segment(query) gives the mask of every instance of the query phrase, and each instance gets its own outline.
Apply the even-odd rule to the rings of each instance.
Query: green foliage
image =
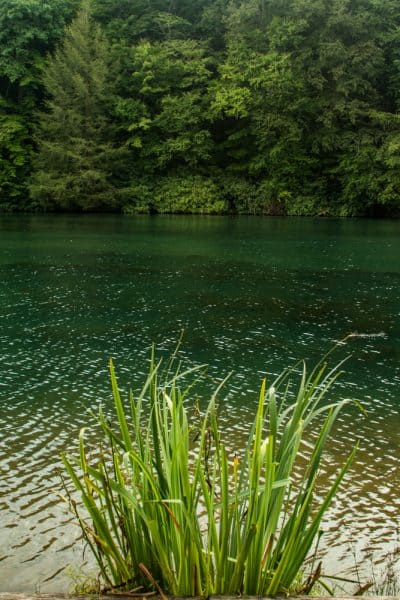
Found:
[[[150,181],[143,180],[139,180],[132,182],[129,188],[129,196],[123,210],[126,215],[140,214],[147,214],[145,213],[153,212],[152,207],[154,191]]]
[[[338,374],[336,369],[326,374],[325,367],[318,367],[307,377],[305,367],[293,397],[288,391],[289,372],[285,373],[268,389],[262,384],[255,418],[245,448],[227,448],[218,424],[216,399],[219,389],[214,393],[203,415],[190,418],[187,406],[193,382],[181,389],[182,382],[196,375],[196,368],[183,372],[171,362],[163,376],[153,357],[147,379],[137,399],[130,393],[128,407],[122,403],[112,363],[110,365],[115,414],[112,421],[100,410],[98,421],[103,437],[97,457],[85,447],[85,429],[80,433],[79,458],[62,456],[66,471],[83,504],[81,509],[70,495],[71,504],[86,540],[98,563],[102,578],[107,587],[153,589],[177,596],[207,596],[211,594],[247,594],[272,595],[293,592],[309,593],[319,576],[319,569],[302,581],[304,564],[319,534],[321,522],[353,458],[353,451],[325,493],[317,492],[318,474],[328,436],[342,407],[347,401],[328,403],[325,398]],[[313,435],[308,459],[300,470],[297,460],[304,435],[312,428]]]
[[[71,19],[76,4],[75,0],[56,0],[51,2],[39,0],[0,0],[0,211],[9,210],[23,210],[29,208],[27,182],[30,173],[33,151],[32,128],[34,112],[42,98],[41,71],[46,52],[53,49],[55,44],[62,38],[65,24]]]
[[[355,190],[358,170],[350,177],[351,181],[345,180],[338,166],[342,157],[353,154],[360,130],[368,126],[371,105],[379,105],[381,98],[379,86],[384,63],[379,30],[383,27],[374,17],[373,10],[349,1],[345,6],[341,0],[331,2],[320,1],[311,4],[305,0],[271,2],[267,7],[255,1],[231,5],[228,21],[228,54],[221,66],[221,77],[215,86],[214,109],[223,116],[236,119],[223,145],[236,161],[236,169],[253,177],[262,178],[273,206],[284,206],[288,214],[342,214],[345,207],[350,215],[367,211],[369,202],[384,203],[384,198],[377,188],[371,200],[365,194],[361,187],[352,203],[345,191],[349,185]],[[380,146],[375,145],[370,148],[377,154]]]
[[[285,200],[290,197],[290,193],[277,189],[270,180],[262,180],[257,182],[234,175],[228,177],[221,175],[221,182],[223,196],[226,200],[231,211],[236,211],[240,214],[254,214],[279,215],[286,214],[287,208],[285,204]]]
[[[0,98],[0,211],[12,210],[26,208],[23,198],[26,193],[24,183],[29,167],[29,160],[32,151],[29,142],[26,125],[23,117],[18,114],[13,114],[10,103],[2,102]]]
[[[210,76],[210,59],[206,56],[204,46],[193,40],[169,40],[161,44],[145,42],[139,44],[131,51],[131,83],[129,87],[130,98],[122,100],[119,105],[120,115],[129,133],[128,142],[132,149],[134,164],[141,167],[141,172],[162,174],[183,164],[195,169],[200,165],[206,163],[212,154],[213,142],[210,130],[208,83]]]
[[[18,82],[25,91],[28,86],[40,87],[40,68],[43,63],[44,54],[47,50],[52,49],[62,36],[65,25],[70,19],[77,5],[76,0],[0,0],[0,69],[1,77],[6,79],[12,84]]]
[[[345,201],[343,205],[344,215],[357,215],[365,213],[386,215],[390,214],[398,215],[400,210],[400,182],[398,169],[400,154],[400,124],[399,115],[373,111],[370,115],[370,127],[359,131],[348,151],[342,155],[338,170],[343,188],[343,197]]]
[[[198,175],[186,176],[177,175],[168,177],[161,180],[158,184],[154,194],[154,201],[153,207],[156,212],[179,213],[216,214],[226,212],[226,203],[220,198],[219,189],[212,179]]]
[[[93,0],[93,8],[95,17],[106,29],[110,39],[119,44],[124,39],[129,45],[139,43],[144,39],[159,40],[174,37],[182,37],[189,33],[190,26],[187,20],[177,14],[172,3],[167,0],[137,0],[133,2],[129,0]]]
[[[155,193],[157,184],[182,173],[214,179],[224,203],[221,210],[252,214],[387,215],[399,213],[400,191],[397,168],[400,97],[400,5],[394,0],[178,0],[92,0],[86,11],[92,15],[87,30],[78,35],[79,19],[74,21],[75,35],[67,27],[79,8],[77,0],[0,0],[0,121],[4,129],[0,142],[0,210],[27,208],[27,183],[35,153],[31,207],[49,210],[133,210],[155,210],[152,200],[140,202],[135,189],[143,184]],[[81,118],[79,104],[91,110],[91,132]],[[157,200],[157,210],[169,211],[175,200],[164,205]],[[40,127],[35,141],[31,135],[40,113]],[[182,210],[191,210],[182,199]]]
[[[64,574],[71,582],[70,588],[68,592],[72,595],[83,595],[98,594],[100,590],[99,587],[99,581],[96,575],[91,575],[84,571],[83,567],[77,568],[68,565],[64,570]]]
[[[219,214],[227,212],[227,205],[218,186],[212,178],[181,172],[181,173],[162,178],[155,184],[145,180],[139,180],[130,187],[130,195],[128,203],[124,208],[125,214],[144,213],[148,212],[157,213],[183,213],[206,214]]]
[[[80,210],[116,209],[120,203],[119,191],[115,183],[119,161],[123,155],[123,148],[118,148],[113,139],[114,131],[110,116],[110,83],[108,79],[109,66],[108,59],[109,48],[99,26],[92,21],[89,6],[84,6],[69,27],[62,47],[47,61],[43,79],[45,88],[50,97],[47,101],[47,111],[41,114],[37,138],[39,151],[35,161],[36,170],[30,188],[33,201],[46,210],[52,210],[59,207],[66,210]]]
[[[235,210],[239,213],[250,214],[256,214],[262,212],[260,205],[260,199],[257,188],[255,184],[243,178],[235,176],[224,177],[221,172],[222,192],[223,196],[231,210]]]

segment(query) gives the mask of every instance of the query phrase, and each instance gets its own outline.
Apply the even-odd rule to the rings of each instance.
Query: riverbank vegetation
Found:
[[[398,215],[400,211],[400,73],[399,69],[400,5],[396,0],[138,0],[85,0],[83,5],[76,0],[0,0],[0,210],[92,211],[279,214],[300,215]]]
[[[218,422],[218,399],[221,383],[206,407],[193,405],[193,387],[200,369],[181,370],[173,361],[162,372],[162,363],[155,363],[153,355],[147,380],[136,398],[131,392],[128,403],[122,402],[112,362],[110,366],[115,413],[112,417],[100,410],[97,418],[101,433],[98,451],[85,442],[85,430],[80,433],[79,456],[63,456],[68,479],[65,485],[71,507],[79,521],[83,535],[97,561],[104,587],[109,590],[151,590],[181,596],[220,594],[243,594],[272,595],[290,592],[309,593],[321,576],[321,565],[315,561],[305,564],[319,538],[322,520],[353,458],[353,451],[324,491],[318,485],[318,474],[329,434],[341,409],[348,401],[332,402],[327,395],[338,375],[338,368],[328,372],[325,366],[318,367],[307,377],[305,366],[296,386],[290,384],[292,372],[286,372],[269,388],[262,384],[254,421],[244,448],[231,448],[226,443]],[[77,491],[81,502],[76,502]]]

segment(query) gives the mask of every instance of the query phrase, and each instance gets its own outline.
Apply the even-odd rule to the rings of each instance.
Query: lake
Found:
[[[351,471],[324,524],[325,571],[334,574],[354,574],[354,563],[362,561],[367,573],[381,572],[388,553],[399,547],[400,471],[400,221],[298,219],[238,217],[147,216],[130,218],[110,215],[4,216],[0,216],[0,510],[0,591],[66,591],[71,582],[64,569],[67,564],[82,564],[82,544],[76,541],[80,534],[58,493],[61,489],[58,473],[61,450],[75,448],[80,427],[90,422],[89,410],[111,402],[107,366],[110,355],[115,361],[121,389],[138,388],[145,375],[151,344],[155,342],[160,355],[168,356],[184,330],[181,355],[186,365],[209,363],[210,380],[216,381],[233,372],[221,398],[222,419],[231,443],[241,443],[253,414],[260,382],[266,374],[270,382],[282,369],[304,358],[311,366],[345,336],[357,332],[333,353],[332,365],[350,355],[333,396],[358,398],[367,410],[367,416],[350,407],[340,418],[327,456],[326,477],[340,463],[358,439],[361,447]]]

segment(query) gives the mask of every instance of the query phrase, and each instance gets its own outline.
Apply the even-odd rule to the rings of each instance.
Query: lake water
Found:
[[[241,442],[253,413],[261,378],[267,373],[270,379],[285,367],[304,357],[311,364],[349,333],[358,332],[334,353],[333,363],[351,354],[334,396],[358,398],[369,411],[366,417],[353,408],[341,417],[329,450],[327,472],[342,461],[357,439],[361,447],[351,471],[324,524],[325,571],[335,574],[349,574],[356,561],[363,559],[368,571],[382,569],[386,554],[399,546],[400,472],[400,221],[289,219],[280,218],[67,216],[1,216],[0,224],[0,591],[65,591],[70,583],[63,567],[82,562],[82,545],[76,541],[79,533],[57,493],[61,489],[57,473],[62,449],[75,447],[80,426],[89,422],[88,409],[110,401],[107,366],[110,355],[115,359],[121,388],[138,387],[144,376],[151,343],[156,342],[160,354],[168,355],[184,329],[181,355],[187,364],[208,363],[210,376],[217,381],[233,370],[223,398],[223,419],[228,438]]]

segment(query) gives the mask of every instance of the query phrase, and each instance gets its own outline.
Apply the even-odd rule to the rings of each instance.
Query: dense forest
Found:
[[[398,215],[400,211],[400,2],[396,0],[90,0],[0,0],[0,211],[87,211],[229,213],[308,215]]]

